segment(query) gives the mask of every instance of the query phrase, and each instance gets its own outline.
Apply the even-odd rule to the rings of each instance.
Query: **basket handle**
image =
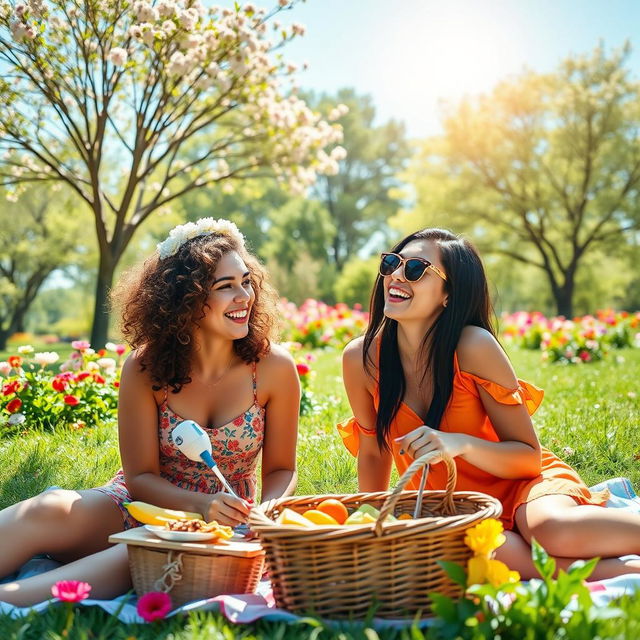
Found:
[[[446,515],[452,515],[456,512],[453,499],[453,491],[455,487],[457,476],[455,463],[451,457],[439,451],[432,451],[414,460],[401,477],[393,491],[385,500],[378,517],[374,529],[377,536],[382,535],[382,525],[385,519],[393,510],[400,496],[406,485],[416,472],[436,459],[445,463],[447,467],[448,476],[444,496],[443,494],[441,508]]]

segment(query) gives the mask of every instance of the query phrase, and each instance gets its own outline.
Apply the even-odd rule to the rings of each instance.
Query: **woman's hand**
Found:
[[[207,522],[214,520],[220,524],[234,527],[247,521],[248,515],[252,506],[249,501],[237,498],[229,493],[219,492],[210,496],[208,507],[203,514]]]
[[[425,425],[415,429],[404,436],[395,439],[395,442],[400,442],[400,453],[406,453],[415,459],[431,452],[438,452],[447,455],[452,458],[459,456],[466,452],[469,444],[469,440],[465,434],[455,433],[447,433],[433,429]],[[432,462],[439,462],[439,457]]]

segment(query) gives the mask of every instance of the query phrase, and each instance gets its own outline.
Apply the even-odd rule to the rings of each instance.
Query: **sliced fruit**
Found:
[[[285,508],[276,520],[276,523],[284,525],[292,525],[297,526],[308,527],[313,526],[313,523],[302,515],[288,508]]]
[[[357,510],[363,513],[366,513],[376,518],[379,516],[380,512],[378,509],[366,503],[360,506]]]
[[[135,519],[144,524],[159,525],[163,525],[170,520],[182,520],[203,519],[201,514],[193,512],[189,512],[167,509],[139,501],[135,501],[127,503],[123,503],[129,512]]]
[[[358,525],[376,522],[376,518],[367,513],[360,511],[356,511],[347,518],[344,524],[347,525]]]
[[[319,510],[308,510],[303,513],[303,516],[315,524],[322,525],[339,525],[338,521],[330,515],[326,513]]]
[[[380,510],[366,503],[359,507],[357,511],[369,514],[376,519],[380,516]],[[395,522],[397,519],[391,513],[385,518],[385,522]]]
[[[336,520],[338,524],[344,524],[349,515],[348,511],[344,504],[338,500],[333,498],[330,498],[323,501],[317,506],[317,510],[329,515]]]

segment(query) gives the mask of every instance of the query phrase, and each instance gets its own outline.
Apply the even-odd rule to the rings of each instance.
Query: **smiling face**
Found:
[[[396,320],[401,323],[406,322],[425,321],[432,322],[442,311],[447,300],[447,294],[445,288],[445,281],[431,269],[426,269],[421,278],[415,282],[411,282],[405,279],[403,263],[390,275],[384,277],[384,314],[389,318]],[[413,240],[398,252],[403,258],[420,257],[426,259],[442,271],[446,272],[442,264],[437,244],[428,240]]]
[[[214,275],[214,280],[204,310],[205,317],[199,323],[202,330],[207,330],[234,341],[246,337],[249,329],[249,319],[255,296],[249,271],[241,256],[235,250],[223,254],[218,262]]]

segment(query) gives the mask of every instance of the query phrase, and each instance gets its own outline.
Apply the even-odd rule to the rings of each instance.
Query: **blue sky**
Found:
[[[372,95],[381,122],[393,117],[404,121],[411,136],[421,137],[439,132],[439,104],[442,99],[454,99],[487,91],[500,80],[519,73],[526,67],[541,71],[551,71],[566,55],[589,52],[601,39],[608,50],[629,39],[635,48],[627,64],[636,77],[640,77],[640,0],[438,0],[308,0],[283,15],[283,22],[295,21],[306,25],[306,35],[285,47],[285,57],[294,62],[308,61],[310,68],[299,75],[299,86],[332,93],[340,87],[353,86],[359,92]]]

